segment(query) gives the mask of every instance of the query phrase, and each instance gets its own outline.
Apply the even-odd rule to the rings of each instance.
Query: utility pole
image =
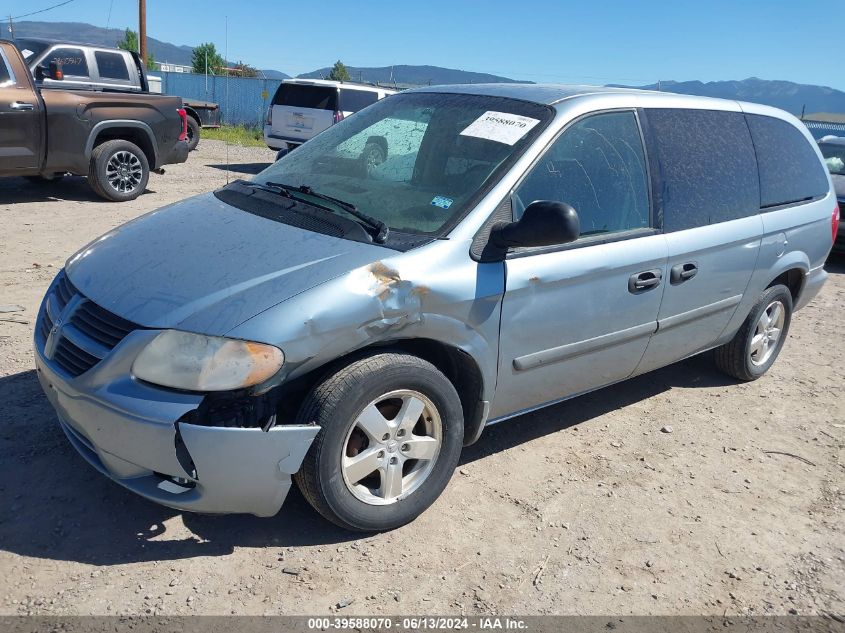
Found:
[[[139,54],[144,65],[146,66],[147,60],[147,49],[146,26],[146,0],[139,0]]]
[[[10,13],[8,20],[9,18],[9,25],[10,39],[13,40],[15,39],[14,32],[13,23],[13,19]]]

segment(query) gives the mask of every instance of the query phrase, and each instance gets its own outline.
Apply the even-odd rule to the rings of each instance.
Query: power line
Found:
[[[68,4],[75,0],[65,0],[65,1],[48,7],[40,10],[17,16],[12,17],[11,20],[16,20],[45,12]]]

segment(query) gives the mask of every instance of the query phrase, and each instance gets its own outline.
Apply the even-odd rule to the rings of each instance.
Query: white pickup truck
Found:
[[[161,93],[160,80],[153,86],[137,53],[120,49],[80,44],[64,41],[17,38],[15,41],[38,84],[45,87],[68,89],[91,89]],[[200,128],[215,128],[220,126],[220,109],[217,103],[190,100],[182,98],[182,102],[188,118],[188,151],[195,149],[200,141]],[[52,62],[60,64],[65,78],[59,82],[51,79],[45,71]]]

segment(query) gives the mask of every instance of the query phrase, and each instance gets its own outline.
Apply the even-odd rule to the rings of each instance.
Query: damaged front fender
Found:
[[[504,285],[504,268],[501,262],[475,263],[459,248],[444,241],[436,241],[424,247],[360,267],[289,299],[260,314],[228,332],[227,336],[270,343],[283,349],[286,360],[283,370],[262,388],[269,389],[287,380],[299,377],[329,362],[370,345],[404,339],[430,339],[458,349],[471,356],[481,371],[483,382],[481,400],[488,400],[495,389],[500,308]]]

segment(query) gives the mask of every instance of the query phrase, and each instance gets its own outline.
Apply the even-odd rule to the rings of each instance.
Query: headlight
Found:
[[[274,346],[241,340],[209,336],[173,330],[165,330],[147,345],[135,359],[132,368],[132,373],[138,378],[157,385],[194,391],[221,391],[252,386],[267,380],[282,367],[284,360],[283,352]]]

